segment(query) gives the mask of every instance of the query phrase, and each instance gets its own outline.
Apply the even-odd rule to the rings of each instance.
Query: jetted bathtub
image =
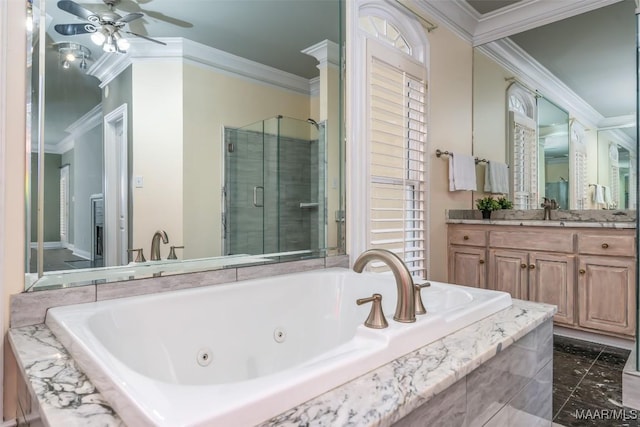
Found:
[[[420,292],[428,314],[417,316],[416,323],[400,323],[393,320],[397,289],[392,274],[356,273],[342,267],[311,272],[291,274],[214,286],[55,308],[48,310],[46,323],[70,352],[78,364],[129,426],[241,426],[259,423],[395,359],[511,305],[511,297],[506,293],[433,282]],[[356,299],[368,297],[374,293],[383,294],[382,306],[390,326],[385,329],[372,329],[363,326],[371,305],[356,306]]]

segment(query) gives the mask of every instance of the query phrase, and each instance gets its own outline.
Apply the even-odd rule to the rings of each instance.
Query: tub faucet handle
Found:
[[[415,311],[416,315],[421,314],[426,314],[427,312],[423,304],[421,296],[421,289],[427,287],[431,286],[431,282],[427,282],[420,284],[414,284],[414,291]]]
[[[178,259],[175,252],[175,249],[182,249],[185,247],[183,246],[170,246],[170,250],[169,254],[167,258],[169,260],[176,260]]]
[[[134,262],[138,263],[141,262],[146,262],[146,258],[144,256],[143,252],[143,248],[139,248],[137,249],[128,249],[127,251],[131,253],[132,252],[137,252],[135,257]]]
[[[372,302],[372,306],[369,315],[364,324],[368,327],[378,329],[380,329],[388,327],[388,323],[385,318],[382,309],[381,305],[382,295],[375,292],[372,297],[357,299],[356,301],[357,305],[361,305],[367,303]]]

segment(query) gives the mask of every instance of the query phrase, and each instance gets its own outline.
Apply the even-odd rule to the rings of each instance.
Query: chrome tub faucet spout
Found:
[[[161,259],[160,252],[160,238],[164,244],[170,243],[167,234],[164,230],[159,230],[154,233],[152,240],[151,247],[151,260],[156,261]]]
[[[398,295],[394,320],[407,323],[415,322],[415,307],[414,284],[410,272],[402,260],[396,255],[388,250],[378,249],[371,249],[362,253],[356,260],[353,266],[355,272],[361,273],[368,262],[374,260],[378,260],[383,262],[388,265],[394,275],[396,283]]]

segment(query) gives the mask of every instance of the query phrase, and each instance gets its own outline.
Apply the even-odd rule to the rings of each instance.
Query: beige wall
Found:
[[[224,126],[241,127],[279,114],[288,117],[304,120],[311,117],[309,96],[227,75],[218,73],[211,69],[189,64],[184,64],[184,145],[184,202],[182,215],[184,219],[183,241],[176,244],[185,244],[184,258],[208,257],[223,254],[221,225],[223,172],[224,163],[223,140]]]
[[[161,65],[153,62],[142,61],[134,64],[132,70],[132,116],[129,123],[133,123],[132,136],[133,140],[132,179],[138,176],[143,177],[143,188],[137,188],[132,184],[133,222],[133,237],[132,248],[144,248],[148,259],[152,236],[158,230],[166,231],[170,240],[170,244],[181,245],[183,241],[183,194],[183,142],[182,63],[178,61],[163,61]],[[170,248],[166,245],[161,245],[161,257],[165,259]]]
[[[435,155],[435,149],[472,155],[472,59],[473,53],[471,45],[443,27],[439,27],[428,35],[430,50],[430,74],[429,78],[430,98],[430,118],[429,122],[430,138],[430,152],[428,153],[431,164],[430,183],[430,251],[430,279],[442,281],[447,281],[447,241],[445,217],[445,209],[472,209],[475,193],[467,191],[449,192],[448,187],[448,161],[443,157],[438,159]]]
[[[2,399],[4,419],[15,418],[16,398],[15,394],[17,369],[5,337],[9,324],[9,296],[21,292],[24,286],[24,251],[25,245],[24,198],[25,154],[24,147],[26,122],[25,117],[25,101],[26,85],[25,81],[26,45],[24,25],[26,17],[25,2],[21,0],[7,0],[0,3],[0,172],[0,230],[0,320],[3,337],[2,341],[3,383]]]
[[[503,162],[507,162],[507,116],[506,91],[510,83],[504,79],[512,77],[506,70],[477,49],[474,49],[473,58],[473,153],[477,158]],[[476,168],[479,192],[476,197],[486,196],[483,191],[486,163],[482,163]]]

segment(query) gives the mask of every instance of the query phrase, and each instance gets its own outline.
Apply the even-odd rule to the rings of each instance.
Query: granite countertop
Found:
[[[577,228],[598,228],[621,229],[636,229],[636,222],[615,222],[603,221],[599,222],[591,221],[577,221],[555,220],[535,220],[481,219],[447,219],[445,223],[452,224],[472,224],[487,225],[510,226],[554,227]]]
[[[553,316],[556,306],[513,299],[513,306],[395,360],[275,417],[265,422],[260,426],[338,425],[389,426],[436,395]],[[31,390],[37,397],[43,421],[50,426],[123,426],[123,422],[95,388],[45,324],[9,329],[9,341]]]

